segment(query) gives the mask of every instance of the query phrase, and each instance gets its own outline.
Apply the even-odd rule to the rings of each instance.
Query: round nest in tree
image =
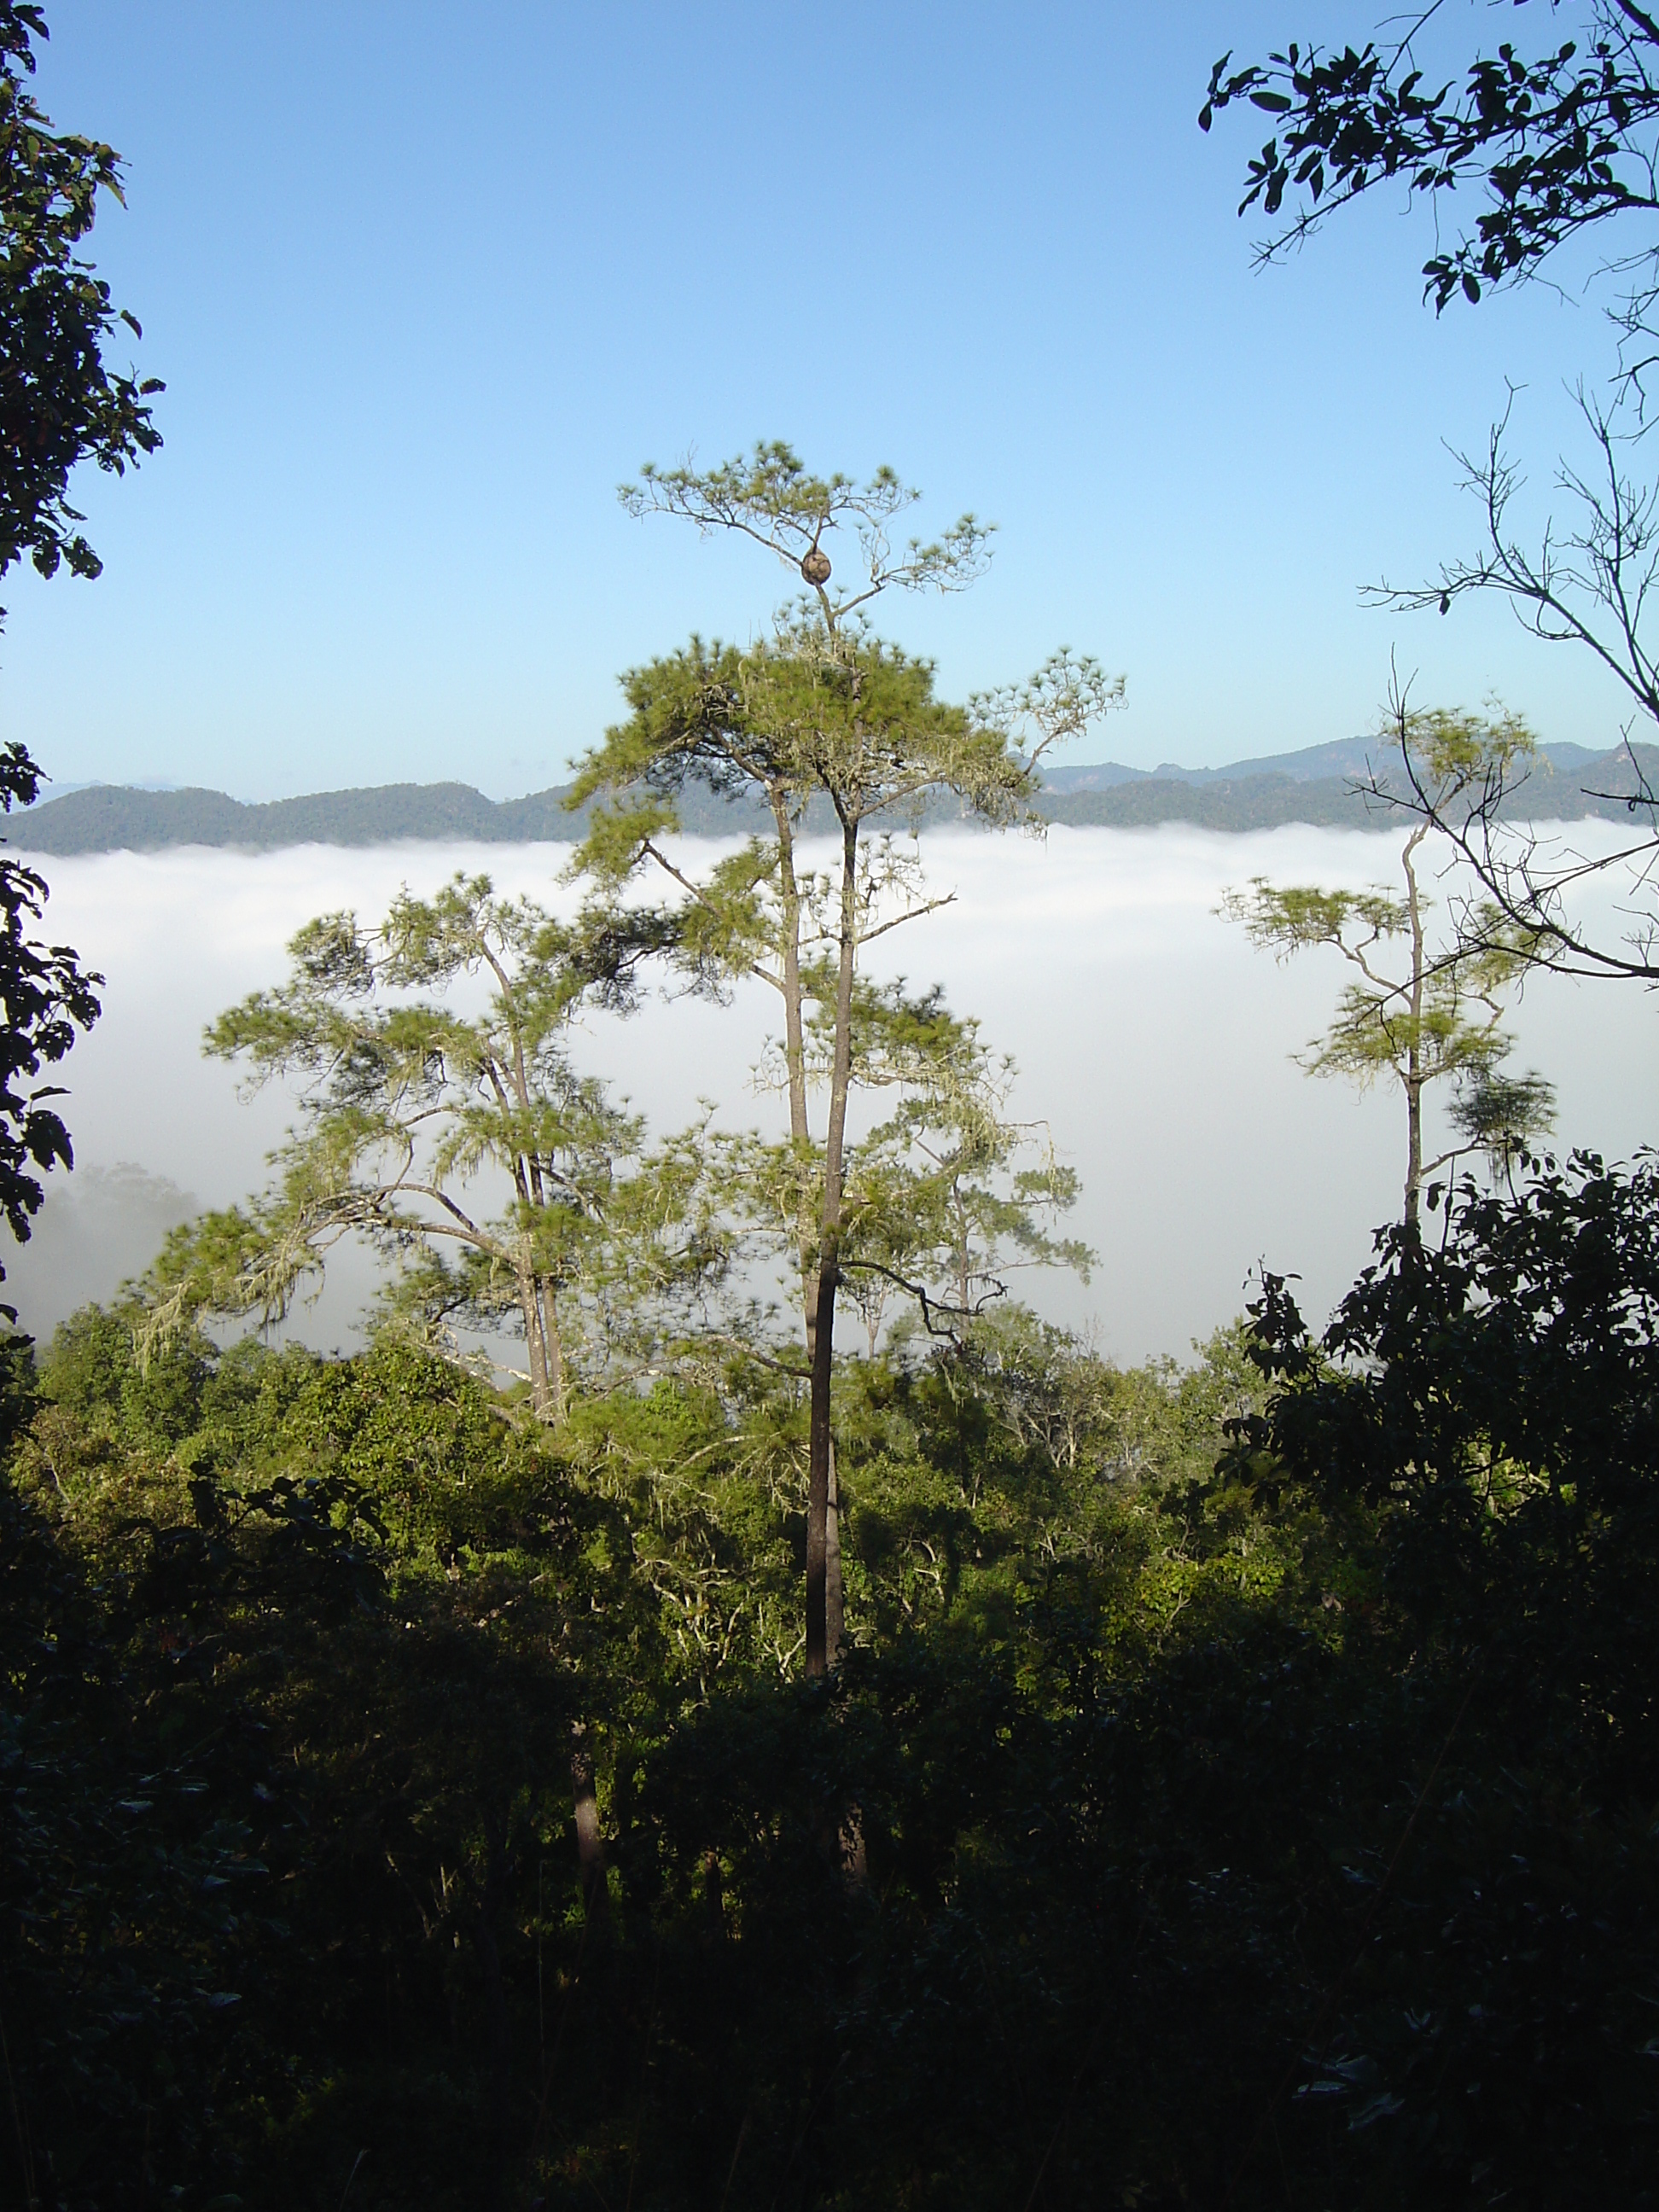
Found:
[[[831,572],[831,564],[828,556],[815,545],[802,559],[800,564],[801,574],[809,585],[820,586],[829,580]]]

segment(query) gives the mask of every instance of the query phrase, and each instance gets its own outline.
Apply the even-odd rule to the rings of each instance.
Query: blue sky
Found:
[[[1367,207],[1286,269],[1252,270],[1253,224],[1233,215],[1255,116],[1201,137],[1194,120],[1216,53],[1369,30],[1376,0],[1138,5],[575,5],[58,0],[39,94],[58,124],[108,137],[129,161],[129,206],[100,220],[93,254],[146,329],[136,362],[165,379],[164,450],[135,477],[82,486],[106,574],[94,585],[15,580],[0,664],[0,715],[59,780],[168,778],[258,798],[349,784],[454,777],[501,796],[550,783],[616,714],[617,672],[701,630],[744,637],[765,624],[778,580],[755,556],[623,514],[613,489],[646,459],[719,458],[763,435],[791,438],[811,465],[860,471],[887,460],[927,491],[926,526],[971,507],[1000,526],[995,566],[970,596],[892,607],[887,630],[936,658],[951,695],[1025,672],[1062,641],[1127,673],[1130,708],[1086,748],[1091,757],[1203,764],[1346,735],[1371,723],[1395,649],[1426,704],[1504,696],[1550,738],[1613,743],[1620,708],[1582,657],[1530,644],[1498,606],[1396,623],[1360,608],[1357,586],[1382,574],[1413,580],[1476,537],[1444,445],[1479,445],[1512,379],[1538,516],[1569,418],[1562,380],[1607,366],[1611,344],[1595,302],[1540,288],[1437,320],[1418,304],[1426,216]],[[1491,27],[1474,6],[1454,10],[1456,44]]]

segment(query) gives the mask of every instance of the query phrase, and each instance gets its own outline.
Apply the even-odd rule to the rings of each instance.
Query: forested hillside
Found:
[[[462,783],[340,791],[251,805],[204,789],[143,791],[99,785],[79,789],[20,811],[12,840],[24,849],[57,855],[127,849],[143,852],[188,844],[263,850],[308,842],[360,846],[406,840],[494,842],[575,842],[585,833],[585,817],[566,808],[568,785],[497,803]],[[1353,757],[1342,773],[1309,775],[1285,763],[1242,763],[1217,775],[1056,767],[1054,787],[1035,795],[1034,810],[1050,823],[1129,828],[1179,821],[1228,833],[1298,823],[1361,828],[1377,827],[1387,813],[1359,789],[1367,744],[1346,747],[1311,749],[1310,761],[1336,750]],[[1629,750],[1554,764],[1545,748],[1530,780],[1505,802],[1510,817],[1620,818],[1635,784]],[[753,805],[693,790],[682,801],[682,825],[691,835],[746,835],[762,817]],[[1659,747],[1637,744],[1633,752],[1645,775],[1659,770]],[[834,815],[822,801],[806,815],[810,829],[826,834]],[[960,819],[960,808],[935,802],[930,820]]]

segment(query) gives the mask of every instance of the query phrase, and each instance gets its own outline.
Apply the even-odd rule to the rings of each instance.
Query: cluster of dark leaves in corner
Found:
[[[1300,187],[1308,204],[1268,252],[1304,234],[1325,212],[1389,179],[1401,179],[1413,192],[1437,195],[1477,181],[1487,194],[1473,233],[1425,264],[1425,291],[1441,308],[1456,294],[1478,301],[1483,289],[1528,273],[1567,238],[1620,213],[1651,206],[1652,133],[1659,118],[1659,79],[1652,70],[1659,34],[1646,10],[1595,10],[1596,33],[1586,52],[1571,40],[1534,62],[1524,59],[1509,42],[1468,64],[1461,87],[1431,85],[1404,43],[1385,55],[1372,43],[1337,52],[1292,45],[1262,65],[1230,71],[1231,54],[1214,64],[1200,125],[1207,131],[1215,113],[1241,99],[1280,119],[1277,134],[1250,162],[1240,212],[1257,205],[1270,217],[1280,216],[1287,192]]]
[[[158,380],[110,372],[101,351],[120,322],[142,335],[133,317],[113,307],[108,286],[74,251],[94,226],[100,191],[120,197],[120,161],[111,146],[75,134],[55,134],[23,83],[37,65],[33,45],[48,36],[41,9],[21,0],[0,0],[0,576],[26,553],[41,574],[52,576],[63,564],[83,578],[99,574],[102,562],[76,526],[84,519],[66,500],[67,478],[76,464],[88,456],[115,473],[161,444],[147,400],[165,387]]]
[[[42,1203],[42,1187],[32,1170],[72,1165],[71,1139],[61,1116],[47,1101],[64,1095],[58,1087],[33,1081],[44,1069],[64,1059],[79,1030],[91,1026],[101,1009],[94,990],[102,976],[82,969],[72,948],[43,945],[29,933],[40,921],[48,888],[37,872],[0,855],[0,1209],[17,1240],[27,1240],[30,1219]],[[24,749],[14,741],[0,751],[0,806],[33,801],[40,774]],[[15,1321],[15,1310],[0,1305],[8,1320]]]
[[[405,1345],[344,1358],[185,1338],[137,1360],[129,1316],[83,1313],[40,1358],[15,1347],[1,1377],[12,1450],[0,1495],[0,2004],[28,2195],[53,2212],[205,2207],[586,2205],[880,2206],[1135,2206],[1650,2203],[1659,1942],[1659,1168],[1579,1158],[1536,1163],[1512,1193],[1443,1192],[1421,1237],[1390,1231],[1323,1337],[1310,1337],[1282,1279],[1268,1279],[1249,1330],[1185,1376],[1116,1370],[1035,1327],[849,1368],[837,1444],[853,1650],[829,1681],[804,1685],[759,1641],[700,1671],[689,1628],[799,1576],[799,1411],[775,1378],[588,1399],[550,1437],[455,1370]],[[598,1777],[609,1887],[584,1893],[571,1744],[575,1721]]]
[[[1378,1233],[1378,1254],[1316,1342],[1282,1278],[1269,1276],[1255,1306],[1252,1356],[1279,1386],[1264,1413],[1232,1423],[1229,1460],[1236,1480],[1317,1496],[1327,1511],[1364,1518],[1379,1538],[1379,1594],[1413,1626],[1413,1668],[1437,1645],[1460,1692],[1439,1756],[1456,1784],[1425,1784],[1416,1858],[1395,1881],[1388,1952],[1365,1926],[1339,2008],[1318,2023],[1296,2098],[1342,2105],[1355,2131],[1389,2123],[1395,2172],[1461,2155],[1478,2202],[1509,2201],[1468,2100],[1522,2127],[1516,2105],[1550,2071],[1587,2126],[1659,2118],[1647,2072],[1659,2050],[1650,2019],[1659,1990],[1659,1875],[1652,1813],[1659,1764],[1653,1613],[1659,1582],[1659,1172],[1650,1160],[1626,1176],[1580,1153],[1565,1164],[1534,1158],[1518,1193],[1433,1188],[1440,1241],[1401,1224]],[[1404,2000],[1412,1947],[1434,1948],[1445,1995],[1438,2006]],[[1593,2202],[1552,2167],[1516,2192],[1528,2203]],[[1380,1905],[1399,1861],[1355,1863],[1355,1885]]]
[[[85,459],[118,475],[161,443],[148,403],[162,385],[110,370],[102,352],[122,323],[140,335],[133,317],[113,307],[108,287],[75,251],[93,227],[100,192],[120,198],[120,161],[110,146],[73,134],[56,134],[26,86],[37,64],[34,46],[48,36],[42,9],[30,0],[0,0],[0,578],[26,555],[41,574],[97,575],[102,564],[78,527],[83,518],[66,495],[70,471]],[[70,1138],[59,1114],[46,1102],[61,1093],[30,1081],[67,1053],[77,1027],[87,1027],[100,1011],[92,985],[70,949],[39,945],[27,933],[40,918],[47,888],[40,876],[10,860],[0,860],[0,1208],[15,1236],[23,1240],[43,1195],[33,1170],[72,1164]],[[24,747],[12,742],[0,754],[0,807],[33,802],[41,776]]]

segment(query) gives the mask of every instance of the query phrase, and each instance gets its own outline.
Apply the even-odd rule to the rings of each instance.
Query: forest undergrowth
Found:
[[[452,1365],[393,1340],[343,1359],[185,1334],[141,1360],[131,1311],[87,1310],[38,1353],[14,1340],[5,1370],[3,1767],[9,1909],[0,1923],[8,2201],[54,2207],[896,2206],[1638,2204],[1651,2201],[1659,2033],[1655,1736],[1659,1175],[1581,1159],[1380,1238],[1376,1261],[1316,1342],[1278,1279],[1190,1364],[1121,1370],[1022,1312],[848,1365],[836,1413],[847,1638],[827,1678],[799,1674],[806,1419],[800,1384],[750,1364],[577,1400],[555,1430]]]

